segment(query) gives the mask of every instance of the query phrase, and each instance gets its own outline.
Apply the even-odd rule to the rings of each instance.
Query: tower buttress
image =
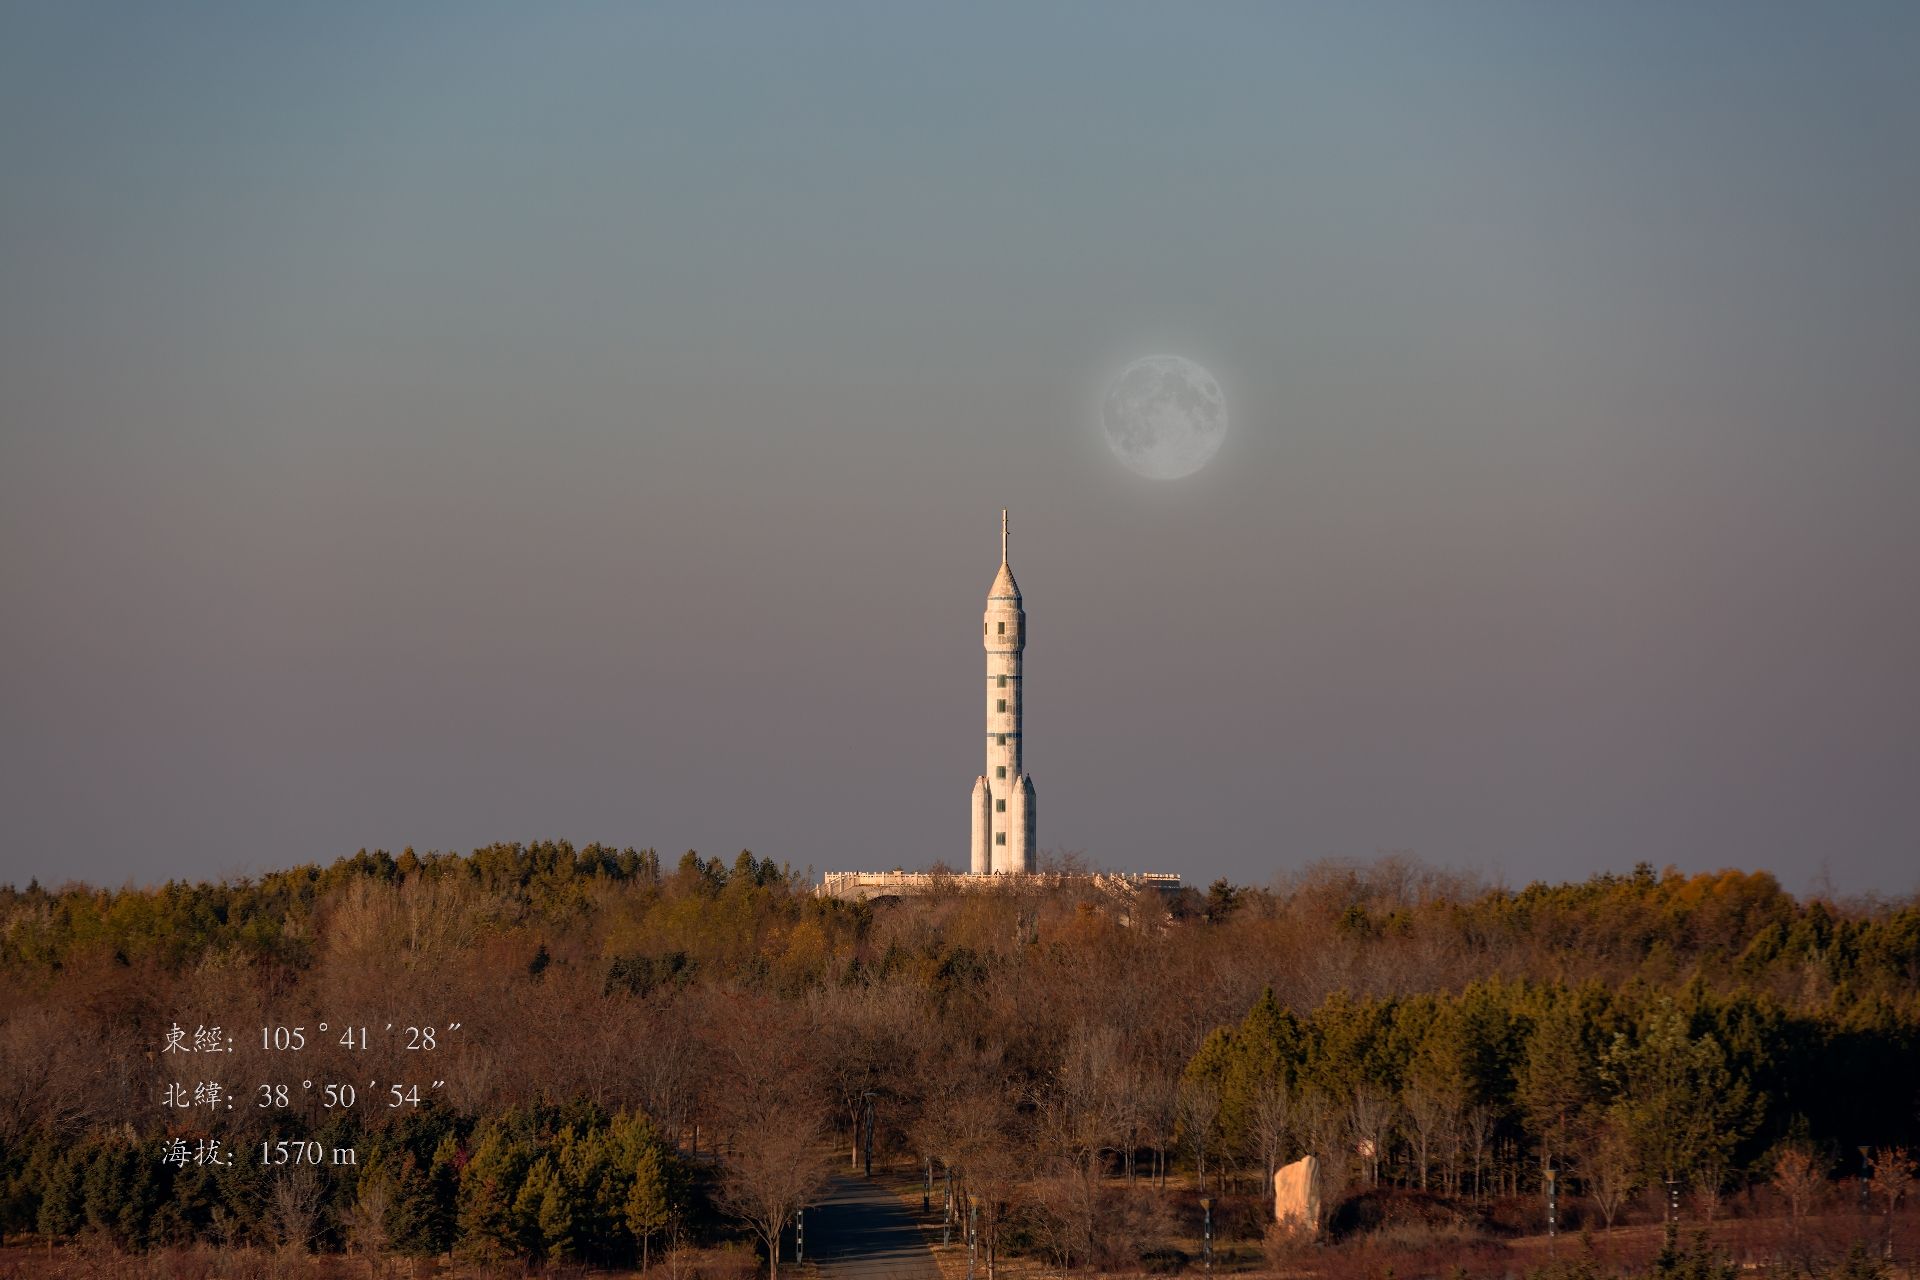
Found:
[[[1034,837],[1035,819],[1035,794],[1031,777],[1023,773],[1018,779],[1009,798],[1007,817],[1008,846],[1012,850],[1007,870],[1031,874],[1036,870]]]
[[[979,776],[974,784],[971,807],[971,834],[969,870],[972,875],[987,875],[991,870],[992,819],[991,815],[992,799],[986,776]]]

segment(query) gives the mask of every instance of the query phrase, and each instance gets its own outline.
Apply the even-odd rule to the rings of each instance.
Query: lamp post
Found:
[[[1668,1192],[1667,1221],[1671,1223],[1677,1223],[1679,1216],[1679,1205],[1678,1180],[1670,1177],[1666,1181]]]
[[[969,1192],[968,1199],[968,1214],[966,1227],[968,1246],[968,1261],[967,1280],[974,1280],[976,1258],[978,1250],[977,1227],[978,1196]]]
[[[1204,1270],[1210,1274],[1213,1266],[1213,1242],[1211,1224],[1211,1215],[1212,1197],[1203,1196],[1200,1201],[1203,1209],[1203,1248]]]
[[[1550,1243],[1557,1234],[1557,1171],[1551,1168],[1544,1170],[1544,1176],[1547,1199],[1547,1221]]]
[[[795,1223],[795,1260],[796,1264],[804,1263],[804,1206],[796,1210]]]
[[[872,1162],[873,1132],[875,1119],[874,1098],[874,1091],[867,1091],[862,1094],[864,1105],[864,1176],[870,1180],[872,1175]]]
[[[923,1185],[923,1214],[930,1213],[930,1200],[932,1185],[931,1155],[925,1159],[925,1179]]]

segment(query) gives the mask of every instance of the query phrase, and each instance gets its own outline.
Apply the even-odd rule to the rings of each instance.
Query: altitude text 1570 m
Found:
[[[309,1139],[305,1141],[261,1141],[261,1164],[272,1166],[297,1165],[316,1165],[357,1166],[357,1153],[353,1147],[329,1147],[316,1140]]]

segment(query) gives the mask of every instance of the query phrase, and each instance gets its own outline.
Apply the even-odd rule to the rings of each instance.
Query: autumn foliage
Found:
[[[1351,1206],[1340,1223],[1412,1211],[1477,1232],[1541,1229],[1550,1170],[1567,1216],[1594,1230],[1656,1216],[1675,1195],[1697,1221],[1763,1203],[1796,1222],[1874,1152],[1866,1194],[1890,1216],[1904,1203],[1920,1131],[1920,905],[1794,898],[1765,873],[1606,875],[1579,884],[1494,888],[1400,861],[1313,868],[1268,884],[1128,897],[1082,877],[983,894],[955,884],[923,898],[855,905],[820,897],[792,870],[744,853],[729,864],[688,854],[669,868],[651,850],[495,845],[464,856],[369,853],[247,880],[134,889],[0,887],[0,1229],[55,1239],[98,1237],[130,1250],[195,1241],[367,1253],[638,1263],[677,1242],[747,1236],[770,1256],[832,1167],[851,1167],[869,1114],[878,1156],[932,1166],[975,1207],[987,1264],[1022,1254],[1062,1269],[1178,1265],[1201,1192],[1219,1197],[1221,1239],[1256,1248],[1266,1228],[1259,1191],[1277,1165],[1313,1152]],[[159,1050],[172,1025],[239,1033],[217,1074],[242,1091],[232,1112],[162,1105],[168,1086],[204,1074]],[[245,1092],[261,1082],[430,1080],[420,1105],[326,1108],[307,1090],[264,1110]],[[311,1139],[357,1153],[354,1164],[301,1174],[250,1159],[262,1141]],[[219,1134],[241,1155],[232,1166],[162,1165],[163,1144]],[[382,1035],[364,1047],[339,1041],[342,1026],[442,1028],[430,1060]],[[260,1042],[260,1027],[320,1025],[295,1064]]]

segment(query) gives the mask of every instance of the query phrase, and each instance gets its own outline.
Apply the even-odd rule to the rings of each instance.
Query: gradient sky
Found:
[[[1920,878],[1920,16],[1916,5],[1539,3],[1432,5],[6,5],[0,46],[0,880],[139,882],[245,873],[377,847],[440,849],[546,836],[844,868],[966,862],[969,787],[982,766],[980,618],[1005,504],[1030,622],[1027,723],[1042,842],[1110,866],[1257,882],[1317,859],[1400,851],[1518,883],[1654,865],[1766,867],[1791,887],[1911,893]],[[1099,388],[1126,359],[1160,350],[1193,356],[1219,376],[1235,426],[1210,467],[1178,483],[1131,477],[1098,438]]]

